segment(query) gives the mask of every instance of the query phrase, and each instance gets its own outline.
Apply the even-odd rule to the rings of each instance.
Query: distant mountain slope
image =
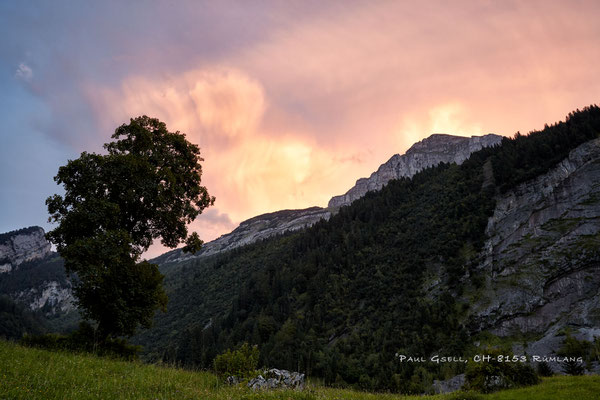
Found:
[[[79,317],[73,302],[72,285],[66,274],[63,261],[57,253],[51,252],[51,245],[45,238],[43,228],[34,226],[7,233],[0,234],[0,259],[4,260],[0,275],[0,295],[6,296],[10,300],[34,313],[47,322],[50,329],[62,330],[73,325]]]
[[[209,256],[217,253],[226,251],[280,234],[295,231],[312,225],[322,219],[328,220],[331,214],[327,209],[317,207],[295,210],[283,210],[257,216],[244,221],[233,231],[205,244],[200,252],[194,255],[184,253],[179,249],[168,252],[151,261],[160,264],[187,260],[192,258]]]
[[[0,295],[0,339],[19,339],[25,334],[40,334],[45,333],[48,328],[44,319],[38,314],[33,312],[28,308],[15,302],[7,296]]]

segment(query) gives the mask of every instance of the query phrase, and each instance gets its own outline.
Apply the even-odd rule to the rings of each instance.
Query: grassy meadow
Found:
[[[0,399],[62,399],[221,399],[271,399],[316,400],[421,399],[453,400],[464,399],[502,400],[525,399],[537,400],[572,399],[583,400],[600,399],[600,376],[564,377],[545,378],[541,384],[533,387],[506,391],[488,395],[462,393],[432,396],[406,396],[391,394],[377,394],[312,386],[301,392],[291,391],[254,392],[244,387],[231,387],[223,383],[212,373],[201,371],[195,372],[164,366],[112,360],[88,355],[49,351],[22,347],[10,342],[0,341]]]

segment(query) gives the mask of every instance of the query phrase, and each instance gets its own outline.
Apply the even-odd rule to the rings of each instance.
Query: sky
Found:
[[[265,212],[325,205],[332,196],[345,193],[359,177],[368,176],[393,155],[404,152],[414,143],[436,132],[467,136],[493,133],[510,136],[518,131],[525,133],[563,119],[572,110],[599,103],[600,87],[600,1],[252,1],[3,1],[0,5],[0,233],[35,224],[51,230],[44,200],[62,189],[52,180],[59,167],[83,151],[99,152],[117,127],[142,114],[158,118],[202,148],[203,183],[216,198],[215,205],[205,210],[191,226],[206,242],[232,230],[243,220]],[[154,245],[146,256],[159,255],[164,249]]]

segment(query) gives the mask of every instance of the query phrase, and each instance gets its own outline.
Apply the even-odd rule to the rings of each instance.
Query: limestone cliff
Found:
[[[590,339],[591,335],[600,335],[600,138],[586,143],[571,151],[568,157],[547,173],[497,197],[496,208],[486,227],[488,238],[479,271],[486,279],[482,289],[474,291],[471,300],[473,330],[487,329],[501,336],[516,334],[540,335],[541,339],[530,345],[529,351],[545,354],[558,347],[562,339],[556,336],[557,332],[566,326],[574,327],[583,338]]]
[[[25,306],[34,311],[41,311],[45,316],[53,318],[57,315],[63,315],[75,309],[71,283],[65,273],[62,259],[55,253],[51,252],[51,245],[45,238],[44,230],[40,227],[35,226],[6,233],[0,234],[0,283],[0,294],[9,296],[12,300]]]
[[[298,230],[311,225],[322,219],[329,219],[331,213],[326,209],[318,207],[311,207],[311,208],[295,210],[283,210],[271,213],[263,214],[244,221],[234,230],[230,233],[224,235],[215,240],[205,244],[200,252],[194,255],[185,254],[179,249],[163,254],[152,261],[161,264],[171,262],[183,261],[190,258],[206,256],[225,251],[279,234],[290,231]]]
[[[72,286],[70,282],[61,282],[58,280],[44,281],[41,285],[29,288],[13,294],[13,299],[18,302],[27,305],[31,310],[35,311],[40,310],[48,317],[60,314],[64,314],[75,310],[75,300],[72,291]]]
[[[51,248],[50,243],[45,238],[44,230],[40,227],[33,227],[25,228],[10,232],[0,235],[0,273],[5,273],[17,268],[21,263],[44,258],[50,254]]]
[[[502,140],[502,136],[491,134],[482,136],[462,137],[443,134],[434,134],[414,144],[404,155],[397,154],[393,156],[368,178],[362,178],[356,181],[356,185],[343,195],[333,197],[328,203],[328,207],[333,209],[346,205],[363,196],[369,191],[379,190],[392,179],[398,179],[404,177],[411,177],[422,170],[442,163],[453,163],[460,164],[468,158],[470,154],[483,148],[499,144]]]

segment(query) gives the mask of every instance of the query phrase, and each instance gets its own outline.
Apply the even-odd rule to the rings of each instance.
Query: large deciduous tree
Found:
[[[102,338],[132,335],[138,326],[150,327],[155,310],[166,307],[167,297],[162,287],[163,278],[156,265],[139,259],[156,238],[164,245],[172,248],[185,241],[185,251],[197,252],[202,244],[197,233],[188,234],[187,225],[215,200],[201,184],[201,159],[199,147],[186,140],[185,135],[179,132],[169,132],[165,124],[156,119],[143,116],[134,119],[116,129],[111,142],[104,145],[108,154],[82,153],[80,157],[59,168],[55,181],[64,186],[64,195],[53,195],[46,200],[51,221],[60,224],[46,235],[65,260],[66,270],[77,275],[74,293],[84,317],[98,322],[97,330]]]

